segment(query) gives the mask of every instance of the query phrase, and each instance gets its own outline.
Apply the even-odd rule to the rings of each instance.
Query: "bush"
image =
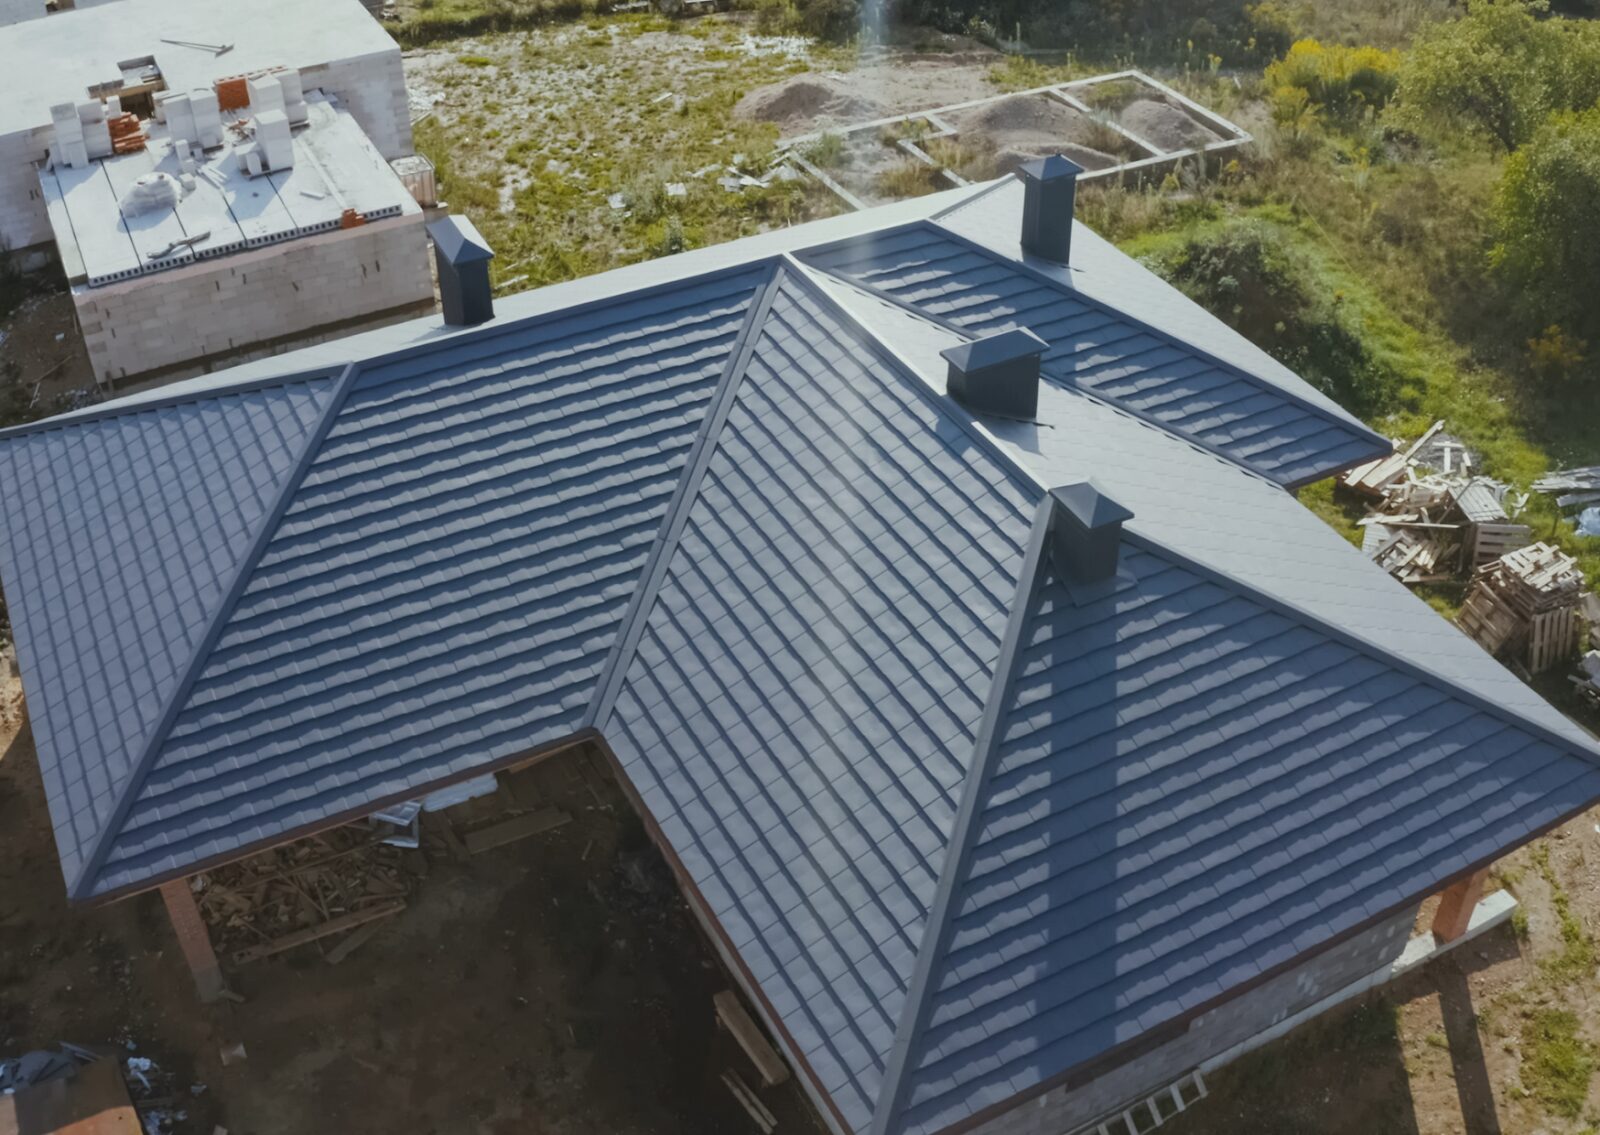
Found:
[[[1489,258],[1530,331],[1557,324],[1572,336],[1593,341],[1600,337],[1600,243],[1592,235],[1600,231],[1600,112],[1600,108],[1554,116],[1528,143],[1507,159],[1494,206],[1496,241]]]
[[[1553,112],[1588,108],[1600,97],[1600,27],[1590,22],[1538,17],[1536,7],[1521,0],[1476,0],[1462,19],[1430,25],[1418,37],[1401,68],[1395,121],[1416,128],[1427,124],[1462,125],[1510,152],[1527,142]]]
[[[1352,124],[1384,108],[1396,89],[1401,53],[1369,47],[1326,46],[1312,38],[1295,42],[1284,57],[1267,67],[1264,77],[1267,88],[1275,92],[1275,100],[1288,99],[1312,106],[1326,117],[1343,124]]]
[[[1184,292],[1323,391],[1362,417],[1373,418],[1389,411],[1399,380],[1367,349],[1357,317],[1344,309],[1341,295],[1323,285],[1314,266],[1290,246],[1271,225],[1254,219],[1231,222],[1217,229],[1193,236],[1157,261],[1155,267]]]

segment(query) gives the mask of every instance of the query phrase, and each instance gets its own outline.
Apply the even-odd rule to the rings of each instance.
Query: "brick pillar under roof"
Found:
[[[1485,868],[1456,883],[1445,890],[1432,924],[1432,931],[1437,941],[1441,943],[1452,941],[1460,937],[1466,932],[1472,915],[1481,896],[1489,871]]]
[[[217,1000],[226,986],[206,925],[201,916],[187,878],[172,881],[161,885],[160,892],[184,956],[192,972],[201,1001],[209,1003]]]

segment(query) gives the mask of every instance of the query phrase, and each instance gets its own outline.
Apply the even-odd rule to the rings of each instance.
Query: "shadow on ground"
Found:
[[[1342,1007],[1208,1076],[1209,1096],[1187,1114],[1162,1128],[1162,1135],[1341,1135],[1421,1135],[1444,1131],[1475,1135],[1503,1135],[1468,982],[1469,975],[1519,957],[1518,942],[1509,927],[1501,927],[1388,987]],[[1444,1030],[1424,1043],[1447,1047],[1453,1076],[1415,1079],[1409,1070],[1400,1014],[1408,1004],[1436,997]]]

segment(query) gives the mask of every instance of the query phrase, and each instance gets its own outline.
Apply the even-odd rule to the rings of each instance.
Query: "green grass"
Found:
[[[498,253],[492,271],[496,283],[525,289],[836,212],[840,206],[819,186],[778,180],[730,193],[717,183],[732,165],[756,177],[771,167],[777,127],[735,118],[732,108],[745,92],[806,68],[806,63],[737,50],[744,30],[735,21],[713,16],[671,25],[655,17],[626,15],[466,41],[457,57],[435,64],[426,81],[447,91],[448,101],[415,128],[416,148],[435,162],[442,198],[472,219]],[[812,62],[825,68],[841,62],[837,53],[818,46]],[[674,182],[686,188],[682,197],[666,191]],[[619,193],[626,207],[611,206]]]
[[[1543,1009],[1534,1013],[1523,1027],[1521,1080],[1524,1089],[1552,1114],[1571,1119],[1581,1117],[1588,1095],[1589,1081],[1595,1069],[1594,1047],[1579,1035],[1579,1020],[1573,1012],[1562,1009]]]
[[[1540,842],[1530,849],[1534,867],[1550,888],[1552,906],[1557,916],[1562,949],[1559,954],[1543,960],[1542,967],[1552,980],[1559,982],[1584,982],[1593,975],[1596,965],[1596,956],[1594,944],[1581,922],[1573,912],[1570,898],[1550,864],[1548,843]]]

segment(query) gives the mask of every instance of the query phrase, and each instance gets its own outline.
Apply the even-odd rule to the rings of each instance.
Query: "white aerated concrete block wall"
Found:
[[[339,101],[355,118],[381,155],[387,160],[413,153],[413,144],[400,50],[397,46],[390,50],[300,69],[301,85],[306,92],[319,88],[338,97]]]
[[[420,212],[219,258],[101,288],[75,290],[74,299],[83,336],[98,381],[105,385],[233,355],[264,341],[312,336],[327,326],[433,301],[424,219]]]
[[[53,134],[53,128],[47,124],[38,128],[0,137],[0,252],[19,253],[35,246],[54,247],[54,237],[34,164],[46,158]]]

